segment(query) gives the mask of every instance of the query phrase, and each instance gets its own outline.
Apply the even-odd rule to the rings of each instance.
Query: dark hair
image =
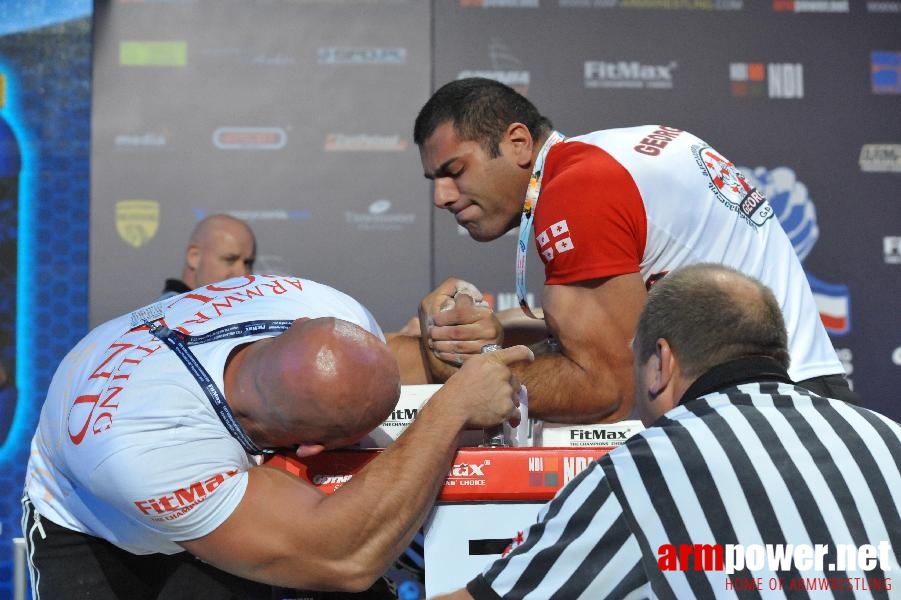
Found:
[[[449,82],[437,90],[419,112],[414,125],[414,142],[421,147],[440,125],[450,121],[460,139],[466,141],[477,141],[491,157],[499,157],[499,143],[508,126],[513,123],[523,123],[536,140],[553,129],[551,121],[540,114],[535,106],[523,96],[508,86],[492,79],[482,78],[467,78]]]
[[[657,339],[665,338],[679,359],[682,371],[686,376],[695,377],[715,366],[744,356],[764,356],[773,358],[787,368],[789,364],[786,329],[780,307],[771,290],[756,280],[730,267],[717,264],[696,264],[673,271],[653,286],[639,320],[633,344],[637,364],[644,364],[655,351]]]

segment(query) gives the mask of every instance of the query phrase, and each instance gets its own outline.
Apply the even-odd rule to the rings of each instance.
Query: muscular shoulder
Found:
[[[597,145],[578,140],[574,140],[556,144],[550,151],[546,160],[543,184],[545,191],[547,186],[582,185],[603,182],[608,183],[612,177],[622,177],[629,178],[628,171],[609,153],[603,148]]]
[[[599,146],[576,140],[556,144],[549,153],[534,223],[536,240],[545,268],[546,284],[563,284],[629,273],[638,271],[645,247],[647,219],[641,194],[628,170],[608,152]]]

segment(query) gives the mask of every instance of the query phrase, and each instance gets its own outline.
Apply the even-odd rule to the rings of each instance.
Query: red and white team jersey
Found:
[[[694,135],[675,128],[651,125],[600,131],[568,139],[551,147],[544,166],[540,199],[536,209],[534,228],[536,244],[543,260],[547,286],[639,272],[648,287],[669,271],[685,265],[704,262],[727,264],[771,287],[781,306],[788,331],[791,360],[790,375],[795,381],[845,372],[822,323],[800,261],[765,197],[748,183],[729,160]]]
[[[241,501],[247,484],[247,470],[258,463],[225,428],[200,386],[174,352],[150,334],[147,327],[135,327],[129,314],[96,327],[67,355],[53,377],[32,444],[26,479],[26,492],[40,514],[61,526],[105,539],[134,554],[182,552],[176,542],[206,535],[220,525]],[[299,278],[250,275],[207,286],[158,302],[168,327],[195,336],[224,326],[258,320],[292,320],[302,317],[334,317],[350,321],[385,339],[370,312],[352,298],[329,287]],[[225,363],[233,347],[273,334],[260,334],[195,345],[190,349],[222,391]]]

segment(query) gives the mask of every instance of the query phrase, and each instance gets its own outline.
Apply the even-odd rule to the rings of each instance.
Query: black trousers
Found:
[[[272,600],[273,592],[270,586],[242,579],[213,567],[184,552],[172,555],[159,554],[133,555],[104,540],[59,526],[38,514],[27,497],[23,498],[23,533],[26,543],[33,600],[73,599],[125,600]]]
[[[26,543],[33,600],[346,600],[388,600],[421,598],[421,586],[415,587],[412,595],[387,577],[380,578],[369,590],[359,593],[324,592],[278,588],[243,579],[215,568],[185,552],[172,555],[157,554],[136,555],[123,550],[105,540],[71,530],[56,524],[37,513],[26,495],[22,501],[23,508],[22,529]]]

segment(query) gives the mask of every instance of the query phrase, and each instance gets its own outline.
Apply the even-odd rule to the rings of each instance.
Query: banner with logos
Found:
[[[418,167],[418,153],[410,138],[411,117],[430,93],[430,8],[428,3],[400,1],[330,2],[181,0],[108,2],[96,6],[93,114],[91,322],[96,323],[154,300],[162,291],[165,279],[180,277],[190,230],[206,215],[225,212],[246,220],[258,237],[257,272],[298,274],[336,287],[364,301],[386,329],[399,328],[416,313],[419,298],[431,289],[429,189]]]
[[[457,275],[475,283],[498,309],[514,306],[515,234],[485,245],[472,241],[445,211],[435,211],[411,133],[414,118],[432,90],[452,79],[476,75],[499,79],[524,93],[567,135],[652,122],[687,129],[721,149],[770,200],[802,260],[824,321],[854,384],[869,406],[901,420],[895,392],[901,387],[901,99],[901,1],[895,0],[450,0],[427,3],[410,0],[115,0],[96,5],[91,229],[90,318],[92,325],[157,298],[166,277],[178,277],[190,229],[205,215],[224,211],[247,220],[258,235],[258,271],[290,272],[330,284],[364,301],[387,331],[400,328],[415,312],[418,300],[445,277]],[[531,305],[540,305],[544,271],[534,249],[530,249],[527,282]]]
[[[644,124],[664,124],[693,132],[729,156],[753,185],[766,193],[803,263],[824,323],[855,386],[869,407],[901,419],[897,391],[901,385],[901,115],[901,1],[725,0],[464,0],[434,3],[434,86],[474,74],[503,81],[527,96],[566,135]],[[515,237],[486,244],[475,243],[457,229],[450,214],[434,214],[435,280],[452,273],[471,276],[473,283],[503,302],[514,298]],[[540,299],[543,268],[529,265],[529,291]]]
[[[771,201],[802,259],[823,319],[856,387],[869,406],[901,421],[896,392],[901,386],[901,234],[901,0],[439,0],[110,0],[96,3],[94,63],[91,54],[91,2],[84,0],[9,0],[0,7],[0,273],[5,291],[0,306],[0,596],[12,597],[12,538],[19,535],[19,499],[30,439],[51,375],[62,357],[88,327],[155,299],[167,278],[180,275],[186,241],[195,223],[208,213],[227,212],[249,221],[259,240],[258,271],[291,272],[333,285],[363,300],[387,330],[397,329],[414,313],[419,299],[450,274],[467,278],[480,287],[497,309],[514,306],[515,235],[484,245],[470,240],[447,213],[434,210],[411,134],[413,118],[432,90],[449,80],[474,75],[496,78],[525,93],[567,135],[651,122],[689,129],[723,150]],[[542,265],[530,249],[527,283],[532,306],[541,306]]]

